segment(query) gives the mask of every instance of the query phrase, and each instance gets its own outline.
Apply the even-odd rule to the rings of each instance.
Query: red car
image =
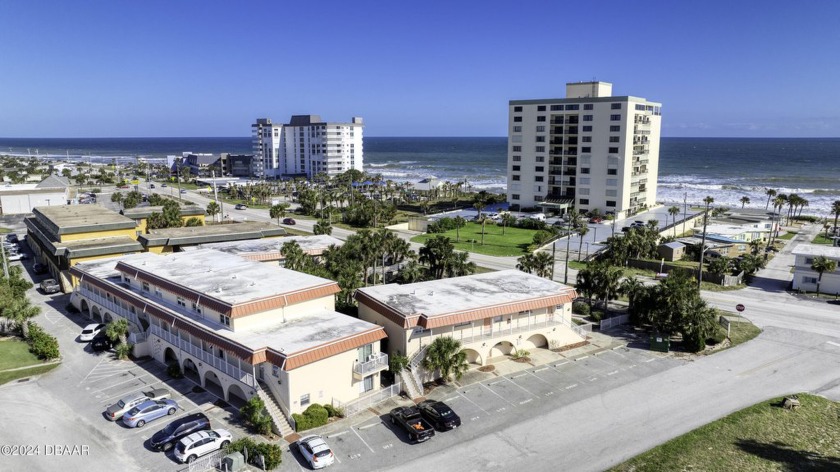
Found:
[[[591,217],[589,220],[589,223],[597,224],[602,222],[604,220],[600,217],[596,216],[595,217]]]

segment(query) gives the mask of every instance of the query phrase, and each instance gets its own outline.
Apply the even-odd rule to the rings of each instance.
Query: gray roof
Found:
[[[674,241],[676,242],[671,242],[662,244],[661,246],[664,246],[673,249],[678,249],[683,248],[686,246],[684,244]]]
[[[195,245],[207,243],[258,239],[286,235],[285,229],[268,223],[254,222],[243,222],[241,223],[208,225],[204,226],[157,229],[152,230],[147,234],[138,236],[138,240],[146,247],[182,245]]]
[[[62,176],[51,175],[46,178],[36,185],[36,188],[66,188],[71,185],[68,179]]]
[[[799,244],[794,247],[792,252],[794,255],[815,256],[823,256],[832,259],[840,260],[840,247],[836,247],[827,245],[805,244]]]
[[[134,219],[148,218],[153,213],[163,213],[163,206],[145,206],[143,207],[137,207],[129,209],[123,209],[120,213],[127,217]],[[189,205],[185,206],[181,206],[179,211],[181,216],[205,215],[206,213],[204,209],[197,205]]]
[[[332,245],[339,246],[343,246],[344,242],[332,236],[324,235],[314,235],[312,236],[291,236],[280,238],[273,238],[257,239],[242,241],[231,241],[215,243],[208,243],[199,245],[198,248],[207,249],[212,249],[232,254],[245,256],[249,254],[256,254],[277,253],[277,257],[279,258],[280,247],[285,243],[291,241],[296,241],[303,251],[310,254],[319,254]]]
[[[53,233],[58,235],[82,233],[86,232],[136,228],[135,221],[103,206],[96,204],[88,204],[84,205],[58,206],[45,206],[33,208],[33,214],[40,221]]]

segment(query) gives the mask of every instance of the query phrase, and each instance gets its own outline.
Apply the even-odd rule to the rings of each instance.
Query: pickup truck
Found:
[[[59,292],[62,289],[55,279],[45,279],[40,283],[40,287],[43,293],[47,294],[51,294]]]
[[[419,409],[415,407],[397,407],[390,411],[390,419],[392,424],[401,426],[406,432],[410,440],[416,442],[423,442],[429,439],[435,435],[435,431],[432,425],[425,420],[422,416]]]

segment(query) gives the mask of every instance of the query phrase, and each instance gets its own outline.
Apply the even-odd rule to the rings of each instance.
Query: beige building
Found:
[[[820,284],[820,292],[827,294],[840,294],[840,247],[834,247],[826,245],[804,244],[799,244],[791,251],[795,257],[792,289],[797,290],[815,292],[820,274],[811,268],[816,257],[824,257],[835,262],[838,268],[832,272],[823,272]]]
[[[338,247],[344,245],[343,241],[328,235],[314,235],[310,236],[288,236],[280,238],[262,239],[243,241],[234,241],[199,244],[197,248],[212,249],[236,255],[250,260],[262,262],[278,262],[282,264],[285,259],[281,251],[282,245],[291,241],[296,242],[304,253],[314,258],[319,258],[323,252],[333,246]]]
[[[571,320],[572,301],[577,296],[573,288],[516,270],[506,270],[495,272],[404,285],[392,284],[361,288],[355,293],[359,305],[359,318],[383,326],[388,335],[387,350],[389,354],[399,354],[409,357],[412,375],[404,379],[406,391],[414,397],[422,394],[421,383],[429,378],[429,374],[422,371],[421,363],[427,346],[438,337],[449,336],[460,341],[470,363],[483,365],[495,358],[512,354],[517,350],[552,349],[585,341],[586,335]]]
[[[382,327],[334,311],[334,294],[340,290],[336,282],[208,249],[165,255],[146,253],[75,265],[71,273],[81,281],[71,301],[86,315],[98,321],[122,317],[130,322],[135,355],[150,355],[160,362],[179,365],[184,373],[204,387],[236,405],[258,394],[268,405],[276,430],[285,436],[293,430],[292,413],[300,413],[313,403],[346,405],[376,393],[380,385],[379,373],[388,368],[388,356],[380,351],[380,342],[386,335]]]
[[[661,117],[661,105],[635,96],[612,96],[612,84],[604,82],[581,82],[566,84],[566,98],[525,100],[510,100],[509,107],[507,192],[508,202],[521,208],[539,207],[546,211],[565,211],[572,206],[582,213],[598,209],[601,214],[614,213],[622,219],[656,203]]]

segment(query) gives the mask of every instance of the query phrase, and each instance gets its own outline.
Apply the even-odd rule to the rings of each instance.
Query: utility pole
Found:
[[[706,231],[707,226],[709,205],[715,201],[711,196],[708,196],[703,200],[706,205],[703,217],[703,231],[700,250],[701,250],[699,270],[698,277],[698,291],[702,284],[702,278],[704,258],[705,249]]]
[[[179,192],[178,197],[180,201],[182,201],[181,192],[181,181],[180,176],[182,167],[182,163],[180,160],[177,166],[176,165],[177,171],[176,175],[177,179],[177,184]]]
[[[567,242],[566,247],[564,275],[564,284],[568,284],[568,273],[569,253],[569,249],[571,230],[571,218],[567,224],[568,230],[566,237]]]
[[[220,207],[219,222],[221,223],[223,216],[224,211],[223,210],[223,203],[219,205],[219,201],[217,191],[217,187],[215,177],[215,171],[211,169],[211,174],[213,181],[213,185],[214,199],[215,201]],[[180,196],[180,191],[179,194]]]
[[[552,282],[554,279],[554,275],[556,263],[556,240],[552,245],[552,261],[551,278]]]
[[[685,225],[687,217],[687,193],[688,192],[684,193],[684,204],[683,225],[683,232],[682,230],[683,236],[686,232]]]

